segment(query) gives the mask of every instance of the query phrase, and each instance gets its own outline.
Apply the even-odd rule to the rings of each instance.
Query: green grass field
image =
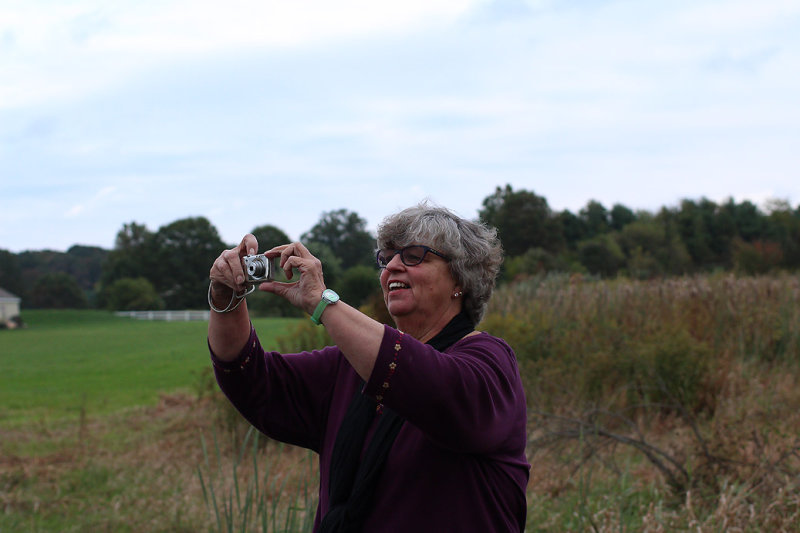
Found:
[[[126,532],[184,532],[209,531],[216,522],[197,472],[202,470],[205,482],[227,497],[235,485],[228,466],[238,444],[236,438],[248,425],[233,412],[214,385],[206,342],[207,322],[141,322],[99,311],[23,311],[26,329],[0,330],[0,531],[61,532],[105,531]],[[265,446],[260,451],[260,465],[288,473],[292,480],[309,472],[309,455],[301,450],[279,451],[268,455]],[[299,319],[253,319],[264,346],[271,346],[292,331]],[[275,502],[288,491],[281,485],[270,493]],[[208,442],[212,456],[210,466],[202,442]],[[249,477],[248,464],[241,467],[240,476]]]
[[[156,322],[117,317],[109,313],[97,311],[37,311],[23,311],[22,317],[27,325],[26,329],[0,331],[0,424],[79,417],[83,411],[93,415],[108,413],[127,408],[154,404],[162,393],[181,391],[191,392],[201,381],[201,375],[210,368],[206,340],[207,322]],[[284,334],[297,319],[273,319],[254,319],[263,342],[269,346],[276,336]]]

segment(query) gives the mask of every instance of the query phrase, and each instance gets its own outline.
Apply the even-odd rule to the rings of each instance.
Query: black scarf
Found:
[[[321,521],[320,533],[359,533],[364,520],[370,511],[373,495],[391,447],[405,420],[389,408],[385,407],[371,440],[359,461],[366,435],[375,415],[377,404],[374,399],[362,394],[359,386],[338,431],[332,454],[329,481],[329,510]],[[455,317],[435,336],[426,343],[441,352],[475,329],[474,325],[466,313],[463,311]]]

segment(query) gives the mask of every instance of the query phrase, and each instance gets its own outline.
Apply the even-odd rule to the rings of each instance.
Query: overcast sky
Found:
[[[683,198],[764,202],[772,197],[800,203],[800,3],[795,0],[723,1],[515,0],[294,1],[122,0],[0,0],[0,248],[13,251],[69,248],[73,243],[111,248],[122,224],[135,221],[155,231],[162,225],[188,216],[206,216],[229,244],[260,224],[274,224],[295,240],[317,222],[323,212],[343,208],[360,213],[373,231],[383,216],[428,198],[472,219],[484,199],[505,183],[544,196],[554,210],[578,211],[590,200],[648,210],[677,205]]]

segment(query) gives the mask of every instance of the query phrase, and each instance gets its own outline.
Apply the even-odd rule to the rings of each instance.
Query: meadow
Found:
[[[93,414],[112,413],[128,407],[156,404],[161,392],[190,391],[196,386],[199,374],[208,368],[208,355],[205,341],[207,326],[206,322],[149,322],[117,317],[104,311],[27,311],[22,315],[29,327],[16,331],[6,331],[0,339],[2,374],[0,378],[0,423],[37,419],[75,419],[85,410]],[[292,319],[273,319],[263,330],[269,340],[271,332],[282,334]]]
[[[219,467],[238,450],[246,428],[215,389],[206,344],[207,322],[159,322],[139,321],[97,311],[36,311],[22,312],[27,328],[0,332],[0,516],[0,532],[37,531],[204,531],[216,523],[212,501],[205,496],[198,470],[206,468],[206,483],[220,475]],[[274,454],[264,438],[258,448],[262,470],[272,463],[309,465],[308,453],[295,450]],[[253,319],[267,344],[288,332],[298,319]]]
[[[598,280],[559,276],[523,280],[498,288],[482,328],[508,340],[517,353],[529,407],[529,459],[532,464],[527,531],[800,531],[800,303],[800,279],[786,275],[752,278],[719,275],[654,281]],[[212,382],[205,342],[205,323],[140,322],[103,313],[27,311],[23,316],[28,329],[0,332],[0,531],[308,531],[315,507],[316,461],[312,454],[257,437],[226,404]],[[303,319],[255,319],[261,338],[283,349],[307,348],[324,342],[320,330]]]
[[[525,384],[529,413],[528,457],[533,466],[529,495],[528,531],[800,531],[800,386],[800,278],[795,275],[748,277],[717,275],[646,281],[617,280],[595,281],[576,276],[554,276],[520,281],[495,292],[489,315],[481,326],[506,339],[515,348]]]

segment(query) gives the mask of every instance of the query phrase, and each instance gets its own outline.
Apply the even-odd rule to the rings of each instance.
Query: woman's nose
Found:
[[[398,252],[393,256],[387,264],[386,269],[396,270],[402,267],[404,268],[405,266],[402,261],[401,257],[401,253]]]

